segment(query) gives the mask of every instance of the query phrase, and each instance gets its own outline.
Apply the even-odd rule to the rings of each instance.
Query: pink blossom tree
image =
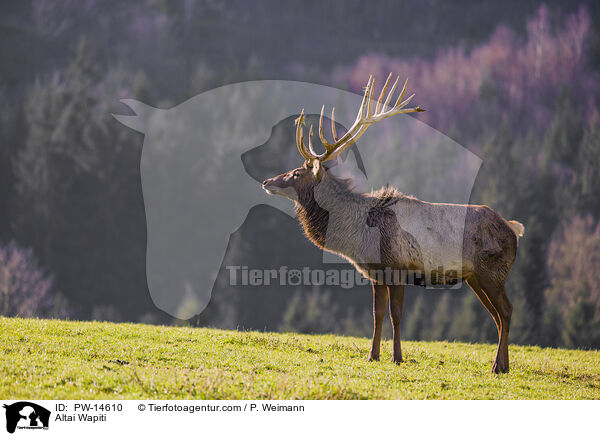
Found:
[[[11,316],[30,317],[43,314],[50,304],[50,292],[52,285],[52,278],[44,273],[33,254],[31,249],[24,249],[20,247],[13,241],[6,245],[0,244],[0,315]]]

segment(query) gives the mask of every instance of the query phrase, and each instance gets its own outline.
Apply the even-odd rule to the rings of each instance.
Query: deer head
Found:
[[[313,130],[312,124],[309,131],[308,148],[304,144],[303,126],[305,121],[304,109],[295,121],[296,129],[296,143],[300,154],[305,160],[303,166],[264,181],[263,187],[269,194],[285,196],[297,202],[300,194],[318,184],[327,168],[322,164],[339,156],[342,152],[353,144],[362,136],[369,126],[389,117],[403,113],[421,112],[425,111],[418,106],[414,108],[405,108],[416,94],[411,95],[403,100],[407,88],[408,78],[406,81],[394,105],[390,107],[390,103],[399,81],[399,77],[395,80],[389,93],[387,91],[392,75],[390,72],[377,100],[373,99],[374,83],[374,77],[370,76],[365,89],[363,98],[354,123],[342,137],[338,138],[335,125],[335,107],[332,108],[331,117],[331,126],[333,139],[332,143],[328,142],[323,133],[323,120],[325,105],[322,106],[319,122],[319,138],[326,151],[320,154],[315,151],[312,144]]]

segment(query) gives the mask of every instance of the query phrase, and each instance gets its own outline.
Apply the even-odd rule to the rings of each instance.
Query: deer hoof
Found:
[[[500,363],[497,361],[493,363],[492,369],[492,373],[496,374],[503,373],[508,373],[509,371],[509,367],[503,363]]]
[[[377,361],[379,361],[379,356],[376,356],[372,354],[369,355],[367,360],[370,362]]]

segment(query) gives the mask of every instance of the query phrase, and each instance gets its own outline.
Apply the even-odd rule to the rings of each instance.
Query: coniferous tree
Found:
[[[79,315],[86,316],[95,304],[120,303],[122,309],[131,310],[137,305],[148,309],[150,302],[144,290],[144,222],[138,175],[139,146],[132,133],[120,127],[110,115],[110,102],[114,86],[100,74],[91,44],[82,39],[72,60],[65,69],[49,78],[40,78],[30,90],[24,106],[28,137],[13,161],[18,199],[12,224],[18,240],[25,245],[33,247],[42,262],[55,274],[57,287],[70,299],[88,311]],[[127,297],[121,295],[125,288],[128,292]]]

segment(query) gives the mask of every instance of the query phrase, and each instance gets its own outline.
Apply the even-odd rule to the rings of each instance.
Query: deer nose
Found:
[[[262,185],[265,186],[268,184],[271,179],[267,179],[263,181]]]

